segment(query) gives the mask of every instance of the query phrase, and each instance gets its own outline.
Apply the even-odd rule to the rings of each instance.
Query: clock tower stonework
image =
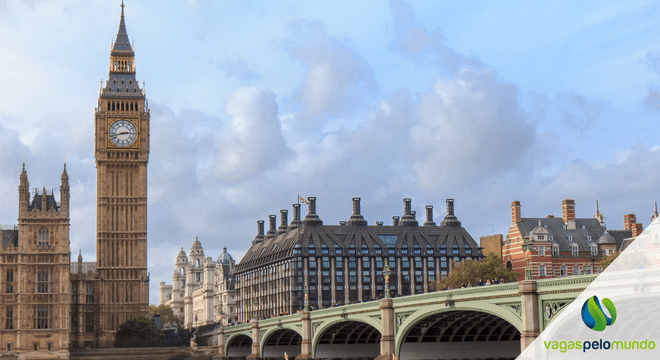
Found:
[[[100,312],[98,338],[100,347],[113,346],[114,336],[121,323],[139,315],[148,315],[149,295],[149,277],[147,271],[147,167],[149,152],[149,113],[145,93],[136,79],[136,70],[133,48],[128,37],[124,20],[124,6],[122,3],[119,29],[111,51],[108,80],[101,89],[95,114],[95,159],[97,171],[97,269],[100,282]]]

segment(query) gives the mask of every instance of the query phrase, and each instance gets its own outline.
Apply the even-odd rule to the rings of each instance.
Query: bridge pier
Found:
[[[540,333],[539,312],[537,286],[536,280],[524,280],[519,282],[519,293],[521,297],[522,320],[521,345],[521,353],[536,339]]]
[[[225,354],[225,342],[224,329],[225,328],[221,327],[218,330],[218,346],[219,352],[211,359],[216,360],[224,360],[226,359]]]
[[[380,354],[375,360],[393,360],[395,352],[394,314],[393,303],[391,298],[384,298],[380,300],[379,308],[381,311],[381,331],[380,350]]]
[[[311,322],[311,317],[309,311],[303,311],[301,314],[302,330],[301,354],[296,357],[295,360],[306,360],[313,359],[312,354],[312,345]]]
[[[259,322],[255,319],[252,323],[251,327],[252,329],[252,353],[246,357],[246,360],[261,360],[260,351],[260,335]]]

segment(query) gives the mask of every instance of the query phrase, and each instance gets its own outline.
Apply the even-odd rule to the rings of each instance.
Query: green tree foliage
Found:
[[[615,252],[615,253],[601,259],[600,264],[602,266],[602,270],[604,270],[618,257],[620,253],[619,252]]]
[[[459,263],[454,267],[446,278],[437,281],[432,284],[436,291],[446,287],[450,289],[460,288],[461,284],[477,286],[480,279],[485,284],[487,280],[492,281],[496,279],[506,282],[511,282],[516,281],[517,273],[507,269],[500,259],[494,255],[487,255],[482,261],[468,260]]]
[[[127,320],[127,321],[121,324],[115,338],[114,347],[120,348],[123,347],[152,347],[161,346],[165,337],[164,332],[156,327],[152,319],[146,316],[141,315],[136,318]]]
[[[182,319],[174,315],[172,308],[168,305],[162,304],[157,306],[152,304],[149,307],[149,313],[152,315],[161,315],[161,323],[163,326],[168,325],[172,326],[177,327],[182,325]]]

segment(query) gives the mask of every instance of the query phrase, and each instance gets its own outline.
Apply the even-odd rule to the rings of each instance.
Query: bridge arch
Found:
[[[485,304],[471,304],[471,306],[455,306],[447,307],[443,305],[426,306],[411,314],[401,323],[395,337],[395,353],[397,357],[423,359],[425,351],[431,354],[440,351],[447,353],[454,349],[460,354],[468,348],[475,348],[463,343],[496,341],[499,345],[488,348],[489,353],[485,356],[479,355],[467,355],[468,358],[492,357],[497,355],[491,351],[496,350],[502,354],[502,358],[515,358],[520,352],[520,335],[522,328],[521,319],[509,311],[496,305],[489,306]],[[415,347],[416,355],[407,354],[412,343],[417,343]],[[460,359],[461,355],[447,355],[452,358]]]
[[[225,341],[225,346],[224,353],[226,357],[244,357],[250,355],[252,351],[251,347],[252,343],[251,330],[247,331],[243,331],[235,333],[228,335]]]
[[[283,325],[267,329],[260,337],[260,357],[264,358],[271,357],[283,357],[283,353],[286,352],[290,358],[297,356],[301,353],[302,331],[300,328],[289,324],[283,324]]]
[[[326,321],[316,327],[316,329],[313,328],[312,352],[313,358],[326,357],[337,358],[335,357],[350,358],[352,354],[356,357],[370,357],[374,358],[380,355],[381,322],[369,316],[352,316],[346,319],[335,319]],[[337,351],[345,351],[345,355],[337,353]],[[341,348],[334,346],[339,344],[340,341],[342,345]],[[360,355],[362,352],[364,356]]]

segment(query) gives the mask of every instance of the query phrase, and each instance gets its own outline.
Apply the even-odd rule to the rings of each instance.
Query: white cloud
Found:
[[[260,173],[281,165],[284,161],[293,156],[293,152],[287,145],[282,133],[278,115],[278,105],[275,100],[275,95],[271,91],[261,90],[251,87],[237,89],[228,99],[225,111],[231,119],[227,127],[223,129],[217,138],[216,151],[216,157],[214,167],[215,175],[225,183],[230,184],[245,180]]]
[[[307,68],[302,85],[292,94],[292,100],[296,105],[296,125],[299,130],[307,130],[321,127],[330,119],[342,116],[350,116],[354,110],[363,106],[377,86],[373,72],[368,63],[354,50],[346,42],[331,38],[327,35],[320,24],[306,21],[301,21],[291,24],[291,28],[302,38],[291,40],[286,44],[292,57],[301,60]]]

